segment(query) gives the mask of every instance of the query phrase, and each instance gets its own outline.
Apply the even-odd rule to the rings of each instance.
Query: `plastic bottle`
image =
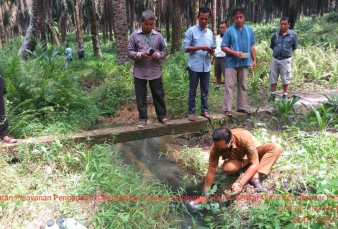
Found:
[[[45,229],[59,229],[58,225],[56,224],[55,224],[54,220],[50,219],[51,220],[48,220],[46,224]]]
[[[198,211],[200,208],[200,204],[197,204],[195,205],[193,200],[187,200],[185,203],[188,207],[195,211]]]
[[[59,228],[62,229],[86,229],[88,228],[84,226],[80,223],[74,219],[72,218],[65,218],[67,219],[60,218],[59,221]]]

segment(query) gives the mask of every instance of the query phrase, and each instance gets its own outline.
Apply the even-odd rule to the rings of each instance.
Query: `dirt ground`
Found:
[[[291,91],[290,91],[288,95],[289,99],[291,99],[295,96],[299,96],[300,100],[295,104],[296,113],[301,114],[311,111],[311,106],[317,106],[321,102],[328,99],[324,95],[329,96],[333,93],[338,94],[338,90],[322,90],[318,92]],[[130,125],[136,125],[138,122],[138,112],[137,108],[136,103],[128,107],[125,107],[116,112],[113,116],[109,117],[105,116],[100,116],[96,124],[93,125],[91,129],[100,126]],[[269,119],[269,115],[265,115],[263,111],[267,111],[269,113],[274,112],[273,106],[269,103],[265,101],[248,101],[248,105],[252,108],[253,113],[258,107],[260,112],[259,120]],[[152,99],[151,93],[149,93],[147,97],[148,103],[148,109],[147,107],[148,115],[148,119],[147,123],[152,123],[157,122],[155,108],[153,104]],[[280,127],[276,127],[277,129]]]

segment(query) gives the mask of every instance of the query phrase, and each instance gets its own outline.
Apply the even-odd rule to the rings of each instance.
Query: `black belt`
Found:
[[[291,57],[292,56],[287,57],[281,56],[277,57],[273,57],[280,60],[283,59],[287,59]]]
[[[223,57],[215,57],[217,58],[221,58],[219,59],[224,58],[225,58],[225,56]]]

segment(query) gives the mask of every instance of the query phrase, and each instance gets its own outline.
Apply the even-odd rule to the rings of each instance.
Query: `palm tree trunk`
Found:
[[[40,9],[43,9],[43,0],[32,0],[32,7],[30,21],[26,34],[21,47],[18,53],[20,55],[25,59],[27,59],[28,55],[27,49],[28,50],[32,52],[34,51],[36,46],[36,42],[35,38],[39,35],[43,20],[43,11]]]
[[[182,34],[182,19],[181,14],[182,16],[180,2],[182,0],[173,0],[172,2],[173,6],[172,27],[172,45],[171,54],[173,54],[177,51],[181,49],[182,42],[181,41],[182,37],[181,32]]]
[[[214,37],[214,41],[215,40],[217,35],[216,16],[216,10],[217,12],[216,4],[216,0],[212,0],[212,29]]]
[[[61,16],[60,17],[60,23],[59,23],[61,27],[61,36],[62,42],[64,42],[66,38],[67,30],[66,32],[67,18],[67,12],[62,12]]]
[[[170,28],[171,17],[170,16],[171,12],[170,10],[172,7],[172,1],[168,0],[165,0],[165,16],[166,32],[166,37],[168,42],[170,42],[171,41]]]
[[[86,0],[86,6],[88,10],[90,27],[91,31],[92,42],[93,44],[94,55],[99,57],[102,58],[102,54],[100,49],[99,36],[97,23],[96,18],[96,12],[95,1],[93,0]]]
[[[2,12],[2,8],[0,5],[0,29],[1,37],[1,41],[3,48],[6,44],[6,38],[5,31],[2,18],[3,18]]]
[[[194,0],[194,14],[193,18],[195,22],[195,24],[198,24],[198,18],[197,18],[199,10],[199,0]]]
[[[130,21],[129,25],[130,23],[130,29],[129,27],[130,34],[134,31],[136,26],[134,25],[136,25],[135,20],[135,1],[133,0],[129,0],[129,13]]]
[[[74,0],[75,15],[75,19],[76,33],[77,41],[83,43],[83,39],[81,26],[80,13],[81,4],[79,0]]]
[[[128,37],[128,31],[127,20],[126,7],[125,0],[114,0],[113,3],[113,8],[115,17],[114,20],[114,33],[116,44],[117,51],[118,65],[121,65],[125,63],[128,59],[127,55]]]

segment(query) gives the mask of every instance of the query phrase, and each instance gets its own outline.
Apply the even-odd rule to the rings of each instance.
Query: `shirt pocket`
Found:
[[[193,37],[191,46],[196,46],[201,45],[200,42],[201,44],[201,39],[200,41],[201,37],[197,35],[198,36],[194,35]]]
[[[209,47],[213,46],[213,40],[206,38],[205,39],[205,45],[209,46]]]

